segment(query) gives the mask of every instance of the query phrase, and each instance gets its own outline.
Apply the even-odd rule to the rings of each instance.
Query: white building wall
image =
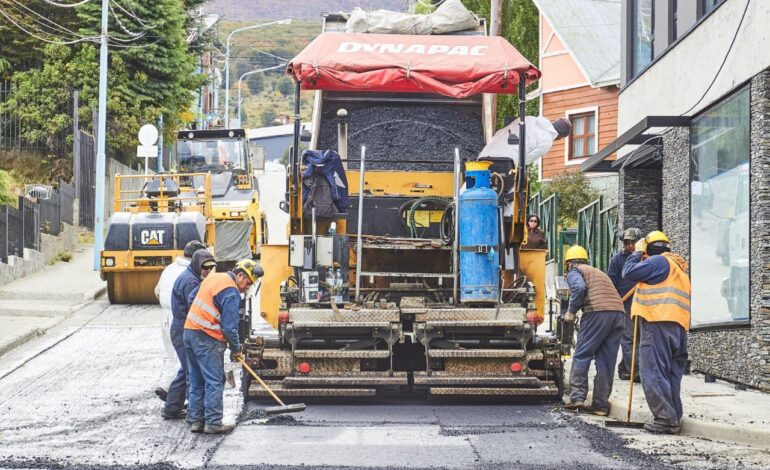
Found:
[[[618,136],[648,115],[693,115],[763,70],[770,64],[770,0],[726,0],[725,4],[720,7],[634,81],[620,92],[619,99]],[[751,2],[734,46],[713,86],[705,97],[695,108],[688,112],[691,107],[697,103],[714,78],[735,34],[747,1]]]

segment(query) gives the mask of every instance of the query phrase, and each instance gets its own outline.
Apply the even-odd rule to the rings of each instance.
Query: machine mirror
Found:
[[[307,130],[302,130],[300,134],[300,141],[303,142],[310,142],[312,137],[312,134]]]
[[[518,136],[514,134],[509,130],[508,140],[507,141],[509,145],[518,145],[519,143],[519,138]]]

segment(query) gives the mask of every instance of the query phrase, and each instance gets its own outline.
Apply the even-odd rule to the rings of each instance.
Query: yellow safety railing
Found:
[[[207,220],[212,217],[211,177],[209,173],[181,173],[177,174],[139,175],[126,175],[116,174],[115,178],[113,202],[114,212],[170,212],[196,210],[201,212]],[[147,197],[144,188],[153,181],[158,181],[158,197]],[[168,181],[173,181],[179,190],[176,196],[168,196]],[[203,179],[203,188],[193,186],[193,177],[199,177]],[[124,188],[130,183],[141,180],[141,189]]]

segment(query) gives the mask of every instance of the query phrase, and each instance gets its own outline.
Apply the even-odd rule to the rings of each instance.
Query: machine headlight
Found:
[[[107,267],[114,267],[115,265],[115,258],[113,257],[107,257],[103,258],[103,265]]]

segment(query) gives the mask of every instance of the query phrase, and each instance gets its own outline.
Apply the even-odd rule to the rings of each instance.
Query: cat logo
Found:
[[[140,233],[140,241],[142,245],[154,246],[161,245],[164,243],[165,230],[142,230]]]

